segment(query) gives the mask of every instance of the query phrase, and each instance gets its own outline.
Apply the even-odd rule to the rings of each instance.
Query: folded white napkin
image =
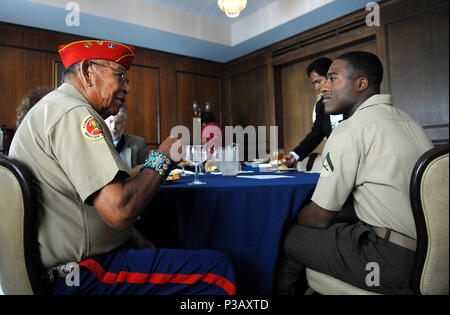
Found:
[[[182,173],[183,171],[182,169],[180,169],[176,168],[172,170],[169,175],[173,175],[175,173]],[[188,170],[184,170],[184,172],[185,175],[195,175],[195,172],[190,171]]]

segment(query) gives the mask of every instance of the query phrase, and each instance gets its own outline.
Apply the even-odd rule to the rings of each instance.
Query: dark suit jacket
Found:
[[[127,134],[123,134],[123,135],[116,148],[118,152],[123,154],[123,159],[131,169],[138,165],[144,163],[144,162],[148,155],[149,150],[147,148],[145,141],[142,137]]]
[[[316,119],[309,134],[307,135],[293,151],[299,155],[299,161],[303,160],[306,157],[320,144],[324,137],[328,138],[330,135],[332,130],[331,127],[330,116],[324,112],[323,96],[316,104],[315,113],[316,111]]]

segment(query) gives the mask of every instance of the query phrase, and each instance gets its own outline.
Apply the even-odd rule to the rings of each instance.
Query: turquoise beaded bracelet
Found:
[[[165,183],[166,179],[170,173],[171,169],[172,162],[170,158],[163,154],[155,151],[151,151],[148,157],[144,163],[144,167],[155,171],[159,174],[161,178],[163,183]]]

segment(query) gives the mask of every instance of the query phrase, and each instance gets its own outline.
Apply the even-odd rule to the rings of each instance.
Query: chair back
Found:
[[[412,173],[410,189],[411,204],[415,221],[417,233],[417,241],[416,258],[411,277],[411,287],[415,294],[449,294],[449,146],[447,144],[432,149],[422,155],[417,162]]]
[[[5,156],[0,156],[0,278],[0,285],[4,294],[18,294],[22,295],[39,294],[44,294],[47,288],[42,267],[38,248],[37,235],[37,205],[36,198],[37,192],[33,183],[33,178],[25,166],[17,161]]]

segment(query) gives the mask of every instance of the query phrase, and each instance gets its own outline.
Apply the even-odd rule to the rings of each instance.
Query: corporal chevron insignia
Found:
[[[328,177],[332,175],[334,171],[335,168],[331,158],[331,156],[330,152],[328,152],[325,158],[323,163],[321,172],[320,177]]]

